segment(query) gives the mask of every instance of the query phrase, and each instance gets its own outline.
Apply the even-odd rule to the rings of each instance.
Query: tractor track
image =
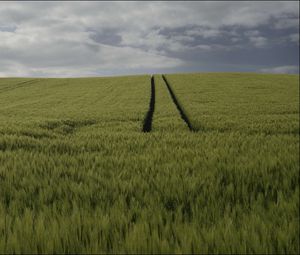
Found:
[[[0,93],[6,92],[9,91],[20,88],[28,86],[36,83],[40,81],[42,79],[32,79],[30,80],[29,80],[17,83],[7,87],[0,88]]]
[[[151,91],[149,107],[148,111],[146,115],[143,123],[143,127],[142,131],[145,132],[150,132],[152,128],[152,122],[155,106],[155,86],[154,77],[152,74],[151,79]]]
[[[191,131],[195,132],[196,130],[192,125],[188,117],[183,108],[180,104],[175,94],[165,76],[166,75],[162,75],[162,77],[164,81],[171,96],[173,102],[176,106],[179,112],[181,117],[188,127],[190,131]]]

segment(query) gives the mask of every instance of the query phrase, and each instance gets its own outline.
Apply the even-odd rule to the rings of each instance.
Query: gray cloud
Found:
[[[299,33],[294,33],[292,34],[291,34],[288,36],[291,42],[294,42],[299,44]]]
[[[257,71],[266,70],[274,67],[299,66],[299,40],[298,25],[299,19],[298,2],[223,2],[4,2],[0,2],[0,76],[78,76],[124,74],[159,72],[194,71]],[[290,69],[284,69],[287,73]]]
[[[0,32],[15,32],[17,28],[16,26],[12,25],[7,25],[5,26],[0,26]]]
[[[112,45],[119,45],[122,40],[122,37],[118,34],[118,30],[116,29],[104,29],[100,31],[98,31],[92,28],[92,29],[87,30],[90,32],[90,37],[94,42],[103,44]]]
[[[295,28],[298,28],[299,24],[299,19],[296,17],[291,17],[293,18],[288,18],[280,19],[277,21],[276,22],[274,27],[277,29]]]
[[[261,69],[261,72],[266,73],[285,74],[283,73],[290,74],[295,74],[299,73],[299,66],[279,66],[277,67],[267,68]]]

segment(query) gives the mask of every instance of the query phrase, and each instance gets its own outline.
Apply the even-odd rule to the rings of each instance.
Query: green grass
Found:
[[[50,79],[0,79],[0,253],[204,253],[299,253],[299,76],[288,75],[220,74],[166,75],[169,82],[197,132],[191,132],[180,117],[160,75],[155,75],[156,99],[151,133],[141,133],[144,118],[149,106],[150,90],[150,76],[135,76],[111,78]]]

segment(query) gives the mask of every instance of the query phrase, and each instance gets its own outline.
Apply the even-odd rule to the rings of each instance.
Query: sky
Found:
[[[16,76],[23,77],[75,77],[186,72],[248,72],[271,73],[299,73],[299,1],[259,1],[255,2],[237,1],[160,2],[156,1],[142,2],[27,2],[8,2],[0,1],[0,77]]]

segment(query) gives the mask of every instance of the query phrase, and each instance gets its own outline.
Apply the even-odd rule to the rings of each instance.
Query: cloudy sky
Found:
[[[0,1],[0,76],[22,76],[65,77],[115,75],[172,72],[206,72],[225,71],[292,73],[297,73],[299,69],[299,3],[295,1],[237,2],[213,1],[199,2],[64,2],[4,2]]]

